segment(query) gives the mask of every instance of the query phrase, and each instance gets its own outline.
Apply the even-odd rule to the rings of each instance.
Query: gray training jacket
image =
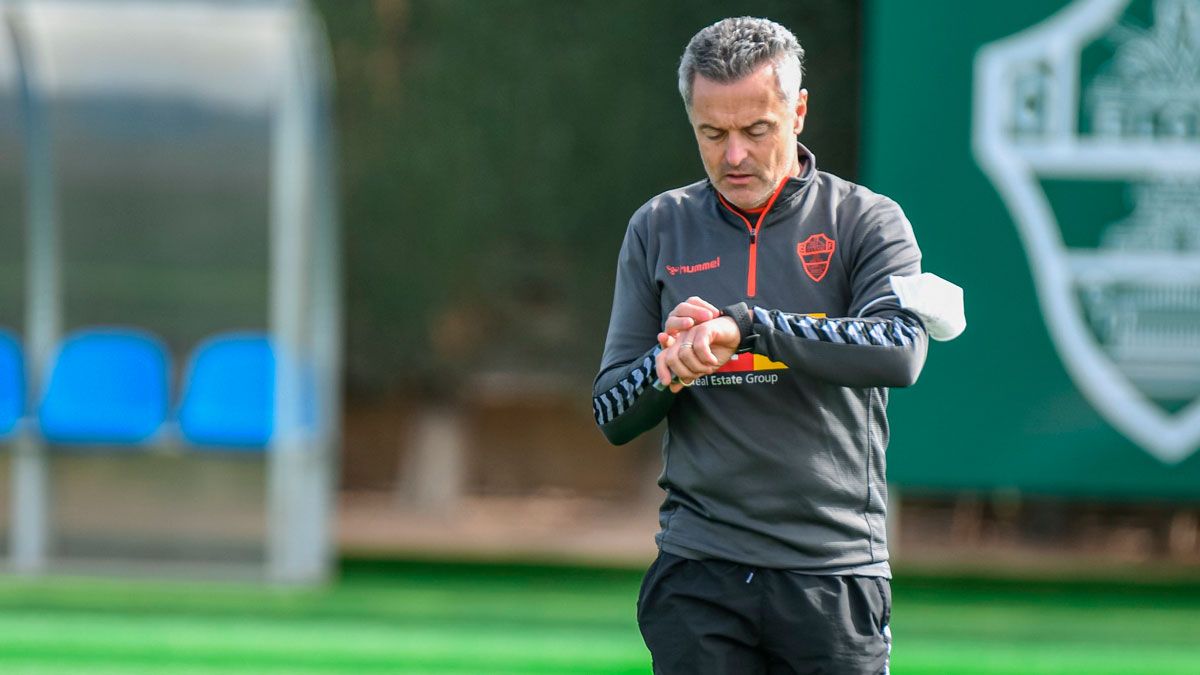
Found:
[[[914,384],[926,358],[927,334],[919,319],[902,309],[891,294],[889,275],[919,275],[921,255],[910,224],[894,201],[817,169],[814,156],[800,144],[801,175],[786,181],[762,217],[742,213],[726,202],[707,180],[661,194],[642,206],[632,217],[620,253],[610,325],[592,400],[597,423],[611,443],[623,444],[667,418],[660,485],[667,493],[660,510],[659,548],[692,559],[717,558],[754,566],[792,569],[809,573],[887,575],[885,453],[888,440],[887,388]],[[656,337],[673,307],[694,294],[722,308],[739,323],[743,337],[740,353],[720,370],[676,394],[654,388]]]

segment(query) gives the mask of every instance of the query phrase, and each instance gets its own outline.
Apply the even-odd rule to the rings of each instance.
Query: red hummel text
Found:
[[[720,267],[720,256],[709,261],[693,265],[689,265],[675,266],[667,265],[666,268],[669,274],[673,276],[679,274],[690,274],[715,269]]]

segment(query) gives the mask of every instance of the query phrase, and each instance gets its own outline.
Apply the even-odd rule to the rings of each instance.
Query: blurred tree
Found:
[[[468,0],[317,0],[332,41],[336,72],[347,277],[348,381],[353,393],[368,394],[416,388],[443,396],[460,391],[466,374],[481,371],[547,374],[584,393],[598,363],[610,307],[615,258],[629,215],[654,194],[704,177],[677,91],[675,70],[684,45],[698,29],[730,14],[764,15],[792,28],[808,52],[810,118],[803,140],[817,155],[821,167],[853,179],[857,158],[859,59],[859,3],[839,0],[658,3],[618,0],[472,2]]]

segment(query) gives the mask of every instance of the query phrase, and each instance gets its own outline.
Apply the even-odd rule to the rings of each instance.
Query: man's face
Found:
[[[706,172],[714,185],[726,199],[742,209],[752,209],[764,205],[784,177],[794,174],[798,166],[796,137],[802,130],[807,108],[807,90],[800,90],[796,106],[791,107],[779,97],[773,64],[765,64],[752,74],[736,82],[721,84],[696,74],[693,86],[692,106],[689,117],[695,133]]]

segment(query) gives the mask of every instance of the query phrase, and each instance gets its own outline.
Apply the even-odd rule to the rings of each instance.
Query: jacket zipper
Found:
[[[753,298],[756,294],[757,258],[758,232],[761,226],[787,181],[789,177],[785,177],[777,187],[753,225],[751,225],[748,219],[726,201],[718,190],[717,195],[722,205],[744,222],[749,234],[749,254],[747,288],[747,297]]]

